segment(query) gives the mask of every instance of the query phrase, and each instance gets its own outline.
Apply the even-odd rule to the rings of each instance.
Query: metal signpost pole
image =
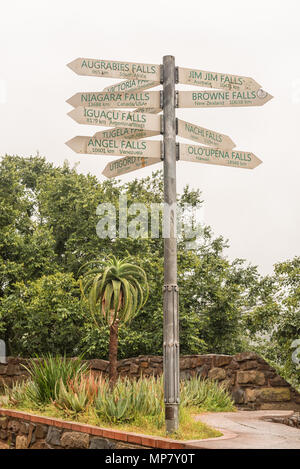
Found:
[[[164,391],[166,432],[171,433],[178,429],[179,387],[179,336],[178,305],[177,268],[176,211],[176,129],[175,106],[175,58],[172,56],[163,56],[163,113],[164,133],[163,137],[164,151],[164,229],[166,229],[164,243],[164,283],[163,294],[164,328],[163,350],[164,362]]]

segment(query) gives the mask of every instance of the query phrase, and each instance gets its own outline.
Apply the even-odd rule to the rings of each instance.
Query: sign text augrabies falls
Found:
[[[69,68],[79,75],[116,78],[125,78],[123,79],[131,78],[155,81],[160,83],[160,66],[155,64],[149,64],[117,61],[100,59],[78,58],[68,64]]]

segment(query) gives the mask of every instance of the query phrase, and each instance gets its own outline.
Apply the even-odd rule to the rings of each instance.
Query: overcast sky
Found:
[[[204,2],[197,0],[165,1],[121,0],[50,0],[5,0],[1,2],[0,27],[0,154],[35,155],[37,151],[58,166],[68,159],[71,165],[79,161],[78,171],[94,173],[101,180],[105,178],[100,174],[109,160],[117,157],[78,155],[65,145],[66,141],[77,135],[92,135],[103,128],[79,125],[66,115],[72,108],[64,101],[79,91],[96,91],[121,80],[78,76],[65,65],[78,57],[161,64],[163,55],[174,55],[178,66],[252,77],[275,98],[261,107],[194,109],[178,109],[177,117],[228,135],[234,140],[237,149],[254,152],[264,163],[254,170],[247,170],[179,161],[177,168],[179,191],[188,182],[192,188],[200,188],[205,202],[205,221],[211,225],[216,235],[221,233],[230,240],[229,258],[241,257],[258,266],[262,273],[270,273],[274,263],[300,255],[300,186],[299,181],[300,65],[299,56],[300,34],[300,2],[296,0],[254,0],[250,2],[216,0]],[[121,177],[125,181],[150,174],[155,166]]]

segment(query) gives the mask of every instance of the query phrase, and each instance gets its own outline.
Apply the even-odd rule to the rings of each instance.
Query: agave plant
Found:
[[[117,356],[118,334],[119,325],[129,323],[139,312],[148,299],[149,289],[146,274],[143,269],[136,265],[131,257],[121,260],[112,255],[104,261],[100,260],[93,261],[86,264],[80,269],[88,269],[80,281],[80,286],[82,294],[82,298],[88,302],[90,312],[97,326],[100,327],[104,324],[108,325],[110,329],[109,356],[109,377],[112,388],[117,380]]]

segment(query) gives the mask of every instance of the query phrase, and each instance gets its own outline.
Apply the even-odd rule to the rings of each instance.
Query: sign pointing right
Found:
[[[231,149],[235,147],[235,144],[229,136],[222,134],[212,130],[207,129],[185,121],[178,119],[178,135],[184,138],[190,139],[203,144],[215,147],[227,149]]]
[[[186,68],[178,67],[178,73],[179,83],[193,85],[197,85],[203,87],[222,89],[235,90],[257,90],[262,87],[252,78],[238,75],[227,74],[223,73],[211,72],[200,70],[195,70]]]
[[[179,145],[179,159],[185,161],[196,162],[234,167],[246,169],[253,169],[262,163],[262,161],[252,153],[237,150],[233,151],[222,150],[217,148],[211,148],[198,145],[180,144]]]

